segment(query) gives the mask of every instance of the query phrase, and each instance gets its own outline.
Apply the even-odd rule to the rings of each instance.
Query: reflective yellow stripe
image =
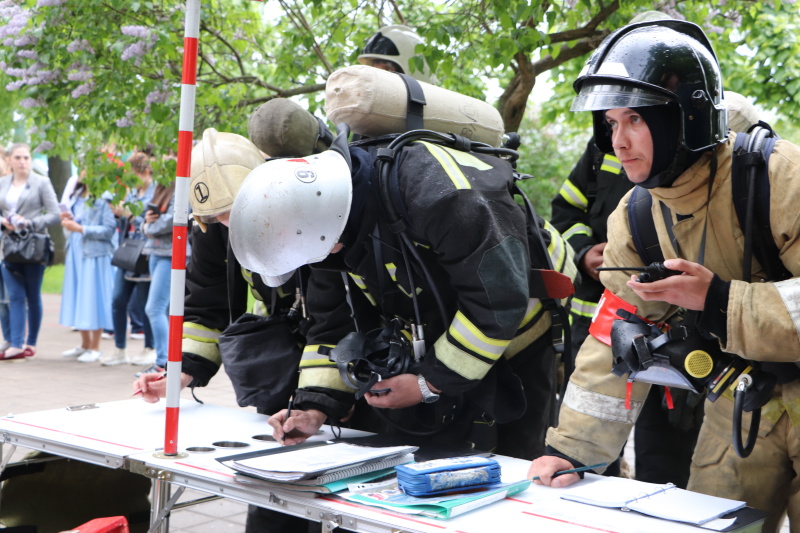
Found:
[[[487,358],[494,360],[498,359],[509,344],[510,340],[493,339],[487,336],[477,327],[469,321],[465,315],[459,311],[454,318],[449,329],[449,334],[467,349]]]
[[[396,274],[397,272],[397,266],[393,263],[385,263],[385,268],[386,268],[391,278],[400,291],[408,297],[411,298],[412,294],[408,292],[398,283]],[[415,290],[417,294],[421,294],[422,289],[418,287]]]
[[[619,159],[613,155],[609,154],[606,154],[601,165],[600,170],[612,173],[613,174],[620,174],[622,169],[621,163]]]
[[[491,368],[492,364],[483,361],[476,358],[470,354],[461,350],[447,341],[446,335],[442,335],[434,344],[435,353],[438,360],[454,372],[469,380],[481,380]]]
[[[332,366],[336,367],[336,364],[328,359],[328,355],[320,353],[319,350],[322,346],[329,348],[333,348],[333,345],[306,345],[303,350],[302,358],[300,364],[301,368],[309,367]]]
[[[559,191],[560,196],[571,205],[586,212],[588,208],[588,200],[584,194],[569,180],[566,180]]]
[[[544,228],[550,233],[551,241],[548,247],[548,252],[550,256],[554,269],[562,272],[567,253],[566,248],[566,243],[560,233],[548,222],[544,220]]]
[[[189,322],[184,322],[183,327],[182,338],[190,338],[199,342],[216,343],[221,333],[219,330],[208,328],[197,323]]]
[[[578,299],[573,297],[571,305],[571,312],[576,315],[589,318],[593,317],[597,309],[598,305],[596,302],[586,301]]]
[[[344,384],[339,374],[338,369],[334,368],[324,368],[319,367],[313,368],[301,369],[298,384],[298,388],[315,387],[322,387],[347,392],[355,392],[356,389],[353,389]]]
[[[241,270],[242,275],[245,280],[248,284],[249,285],[253,285],[253,279],[252,272],[242,267]]]
[[[568,240],[577,235],[585,235],[590,236],[593,234],[592,229],[588,226],[584,224],[575,224],[566,231],[562,235],[565,240]]]
[[[194,354],[202,357],[214,363],[218,366],[221,365],[221,357],[219,351],[218,344],[216,343],[198,341],[193,339],[184,337],[182,340],[182,352]]]
[[[529,299],[525,315],[518,329],[522,329],[542,310],[542,306],[540,300],[536,298]]]
[[[353,280],[368,300],[373,306],[377,306],[376,301],[367,289],[366,284],[361,276],[353,273],[348,273]]]
[[[471,189],[471,185],[452,156],[440,146],[425,142],[421,142],[437,160],[451,180],[457,189]]]

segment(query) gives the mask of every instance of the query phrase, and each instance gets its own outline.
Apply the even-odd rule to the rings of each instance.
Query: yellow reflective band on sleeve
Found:
[[[567,256],[566,243],[561,234],[548,222],[544,220],[544,227],[549,233],[551,237],[551,241],[548,247],[548,251],[554,269],[560,272],[563,271],[564,264]]]
[[[471,185],[466,177],[461,170],[453,156],[447,151],[443,147],[426,142],[421,142],[440,164],[457,189],[471,189]]]
[[[568,240],[577,235],[585,235],[590,236],[593,234],[592,229],[588,226],[584,224],[575,224],[566,231],[562,235],[565,240]]]
[[[397,271],[397,266],[393,263],[389,263],[385,264],[385,268],[386,268],[391,278],[400,291],[408,297],[411,298],[412,294],[407,291],[398,283],[396,275]],[[418,287],[415,290],[417,295],[421,294],[422,289]]]
[[[345,385],[340,376],[337,368],[319,368],[301,368],[298,384],[298,388],[315,387],[322,387],[347,392],[355,392],[355,390]]]
[[[361,276],[353,273],[348,273],[351,278],[362,292],[368,300],[373,306],[377,306],[376,301],[372,295],[368,291],[366,284]]]
[[[222,363],[221,357],[217,343],[199,341],[185,337],[182,340],[182,352],[195,354],[208,360],[214,363],[218,366]]]
[[[560,196],[571,205],[585,212],[588,210],[588,200],[584,194],[569,180],[566,180],[559,191]]]
[[[320,367],[325,367],[336,366],[336,363],[329,360],[328,355],[320,353],[319,350],[322,346],[326,346],[328,348],[333,348],[333,345],[306,345],[304,348],[300,365],[301,368]]]
[[[243,267],[241,269],[242,276],[248,284],[249,285],[253,286],[253,273]]]
[[[538,314],[542,311],[542,306],[540,300],[536,298],[530,298],[527,307],[525,315],[518,329],[522,329]]]
[[[536,319],[534,323],[519,333],[513,338],[503,355],[506,359],[511,359],[521,351],[535,342],[543,335],[550,332],[552,324],[551,314],[547,311],[536,315]]]
[[[183,326],[182,337],[185,338],[190,338],[199,342],[213,343],[217,343],[219,337],[221,333],[219,330],[208,328],[197,323],[189,322],[184,322]]]
[[[437,360],[454,372],[469,380],[481,380],[491,368],[492,364],[479,359],[453,345],[447,341],[446,335],[442,335],[434,344],[434,348]]]
[[[619,398],[598,393],[580,387],[570,382],[567,387],[563,402],[563,405],[579,413],[603,420],[621,423],[633,424],[642,408],[644,402],[632,400],[630,409],[626,409],[624,398]]]
[[[600,170],[612,173],[613,174],[620,174],[622,169],[621,163],[619,159],[613,155],[609,154],[606,154],[601,165]]]
[[[590,318],[594,316],[598,306],[597,302],[586,301],[578,299],[573,297],[571,304],[571,313],[582,317],[586,317]]]
[[[463,346],[467,349],[491,360],[497,360],[509,344],[510,340],[493,339],[485,335],[480,329],[470,322],[464,314],[459,310],[451,323],[449,330],[449,334]]]

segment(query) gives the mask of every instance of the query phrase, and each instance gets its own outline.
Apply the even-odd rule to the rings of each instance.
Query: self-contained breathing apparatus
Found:
[[[760,408],[770,400],[777,380],[776,375],[763,369],[761,364],[721,350],[718,340],[703,333],[696,325],[700,312],[687,311],[674,317],[666,324],[654,324],[624,309],[618,309],[611,333],[613,359],[612,374],[622,377],[628,373],[628,380],[685,389],[698,393],[707,392],[707,399],[713,402],[729,388],[733,393],[734,401],[732,443],[737,454],[744,458],[750,455],[755,444],[760,420]],[[750,279],[754,227],[766,218],[769,242],[758,242],[756,253],[768,272],[785,271],[777,256],[768,226],[769,217],[767,160],[777,137],[768,125],[760,123],[750,128],[747,135],[737,140],[734,155],[734,182],[741,171],[744,184],[746,209],[737,207],[745,237],[743,264],[744,279]],[[643,260],[655,260],[648,267],[604,267],[596,270],[640,271],[639,282],[648,283],[682,273],[664,268],[660,248],[648,245],[658,241],[650,209],[652,200],[647,192],[637,188],[631,196],[628,214],[635,245]],[[752,417],[746,443],[741,443],[742,412],[752,412]],[[761,186],[760,197],[766,208],[755,210],[757,181]],[[666,212],[664,218],[670,231],[671,218]],[[648,194],[644,201],[636,198],[637,194]],[[767,188],[766,201],[763,194],[763,187]]]
[[[417,298],[414,281],[410,279],[412,287],[409,294],[413,302],[415,317],[412,321],[386,317],[387,326],[379,330],[350,333],[329,352],[329,359],[337,364],[341,378],[349,386],[357,389],[356,398],[360,398],[367,392],[378,394],[389,391],[380,387],[380,381],[400,374],[416,373],[426,352],[425,337],[425,324]],[[452,321],[452,314],[447,312],[447,307],[426,262],[421,256],[407,231],[410,225],[402,198],[395,159],[404,147],[412,143],[423,141],[462,151],[489,155],[507,160],[513,165],[518,156],[517,151],[504,147],[494,147],[455,135],[425,130],[413,130],[399,135],[358,141],[353,145],[370,147],[376,157],[373,177],[377,182],[382,209],[387,214],[388,226],[397,238],[397,244],[410,277],[412,272],[421,274],[430,288],[442,324],[446,326]],[[539,298],[550,310],[561,311],[561,324],[568,324],[565,311],[557,299],[569,297],[573,290],[571,278],[551,269],[532,269],[528,274],[531,296]],[[529,202],[525,208],[527,212],[529,246],[541,248],[533,255],[538,261],[542,256],[548,260],[547,248],[538,230],[529,226],[538,223]],[[524,397],[520,394],[519,398],[515,397],[517,416],[524,412]],[[420,434],[398,426],[381,413],[376,411],[385,420],[407,433]],[[433,434],[443,429],[439,427],[425,434]],[[518,137],[508,136],[509,142],[514,142]]]

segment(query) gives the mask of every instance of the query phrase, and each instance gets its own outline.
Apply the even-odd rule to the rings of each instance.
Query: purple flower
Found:
[[[55,7],[59,6],[63,4],[65,0],[38,0],[37,5],[37,7]]]
[[[122,128],[129,127],[135,125],[135,124],[131,119],[127,117],[123,117],[123,118],[117,120],[116,123],[117,127]]]
[[[88,82],[80,85],[71,92],[72,98],[76,99],[82,96],[87,95],[92,92],[95,88],[95,82]]]
[[[17,81],[11,82],[6,85],[6,90],[11,91],[16,90],[24,86],[25,84],[23,81],[19,80]]]
[[[121,29],[122,34],[127,36],[136,37],[142,40],[152,40],[152,31],[150,28],[143,26],[137,26],[134,25],[130,26],[122,26]]]
[[[86,51],[90,53],[94,54],[95,52],[93,48],[90,44],[88,40],[84,39],[78,39],[73,41],[67,45],[67,52],[72,53],[79,51]]]
[[[22,100],[19,105],[24,108],[42,107],[45,106],[44,100],[31,98],[30,97]]]
[[[83,82],[91,80],[93,77],[93,73],[84,66],[76,71],[70,72],[68,73],[67,78],[70,81],[78,81]]]
[[[19,50],[17,53],[18,56],[24,58],[28,59],[37,60],[38,58],[38,53],[34,50]]]
[[[54,147],[54,143],[47,141],[43,141],[43,142],[39,144],[35,149],[34,147],[34,152],[46,152],[50,150]]]

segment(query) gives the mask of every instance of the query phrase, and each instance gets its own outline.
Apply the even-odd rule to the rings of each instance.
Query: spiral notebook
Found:
[[[413,461],[413,453],[418,448],[413,446],[373,447],[360,446],[344,443],[321,442],[323,443],[307,443],[217,458],[220,463],[238,472],[269,481],[311,485],[320,485],[375,471],[393,467]]]
[[[681,489],[672,484],[661,485],[622,478],[598,476],[569,489],[564,489],[565,493],[561,495],[562,499],[603,507],[631,510],[662,519],[698,525],[702,525],[729,513],[745,507],[745,502],[716,497]]]

